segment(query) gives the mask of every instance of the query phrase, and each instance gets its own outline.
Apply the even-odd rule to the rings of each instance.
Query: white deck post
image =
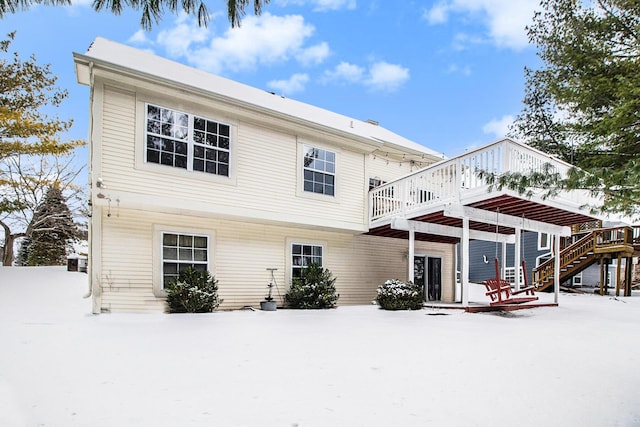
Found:
[[[560,280],[560,235],[554,235],[554,255],[555,259],[554,264],[554,285],[555,283],[554,292],[554,301],[557,305],[559,302]]]
[[[521,228],[515,228],[515,248],[514,252],[515,284],[515,289],[518,290],[521,288],[520,283],[520,277],[519,273],[520,269],[521,249],[520,251],[521,245]]]
[[[500,277],[504,280],[506,276],[506,272],[507,264],[506,266],[507,252],[507,248],[506,243],[504,240],[501,245],[501,261],[500,265],[501,265]]]
[[[410,228],[409,233],[409,240],[408,263],[408,280],[413,283],[415,278],[415,238],[415,232],[413,228]]]
[[[463,307],[469,307],[469,218],[465,216],[462,220],[463,224],[461,258],[461,276],[462,298],[462,303]]]

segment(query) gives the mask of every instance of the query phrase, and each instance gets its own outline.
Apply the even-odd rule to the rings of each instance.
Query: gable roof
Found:
[[[444,155],[394,133],[376,124],[352,118],[259,89],[187,66],[101,37],[97,37],[85,54],[74,53],[77,81],[82,84],[89,84],[89,73],[86,64],[96,63],[118,69],[129,70],[152,77],[174,82],[239,102],[247,106],[276,113],[369,140],[373,145],[379,145],[379,150],[406,151],[429,157],[435,161],[443,159]]]

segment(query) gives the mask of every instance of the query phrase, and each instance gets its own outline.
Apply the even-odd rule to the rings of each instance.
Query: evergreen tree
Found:
[[[526,69],[525,109],[517,118],[511,135],[576,166],[566,178],[549,172],[528,176],[506,175],[494,181],[498,185],[521,190],[532,187],[548,189],[548,194],[552,195],[563,189],[584,189],[599,192],[604,195],[603,212],[615,212],[633,216],[640,215],[640,96],[640,2],[627,0],[596,0],[592,2],[577,0],[542,0],[541,5],[543,10],[535,15],[533,24],[528,30],[530,42],[537,46],[543,66],[536,70]]]
[[[70,241],[77,238],[78,232],[69,209],[62,193],[58,188],[52,187],[48,190],[43,202],[36,211],[32,220],[31,231],[31,243],[28,251],[27,264],[31,266],[42,265],[57,265],[64,264],[66,260],[66,250]]]
[[[30,250],[31,241],[31,237],[24,237],[20,243],[20,247],[14,263],[18,266],[28,266],[28,258]]]

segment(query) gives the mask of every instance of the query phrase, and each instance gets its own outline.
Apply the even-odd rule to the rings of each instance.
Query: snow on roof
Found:
[[[408,150],[431,156],[438,160],[443,158],[442,154],[394,133],[376,124],[351,118],[317,107],[287,98],[187,66],[98,36],[84,55],[75,54],[76,59],[83,58],[114,65],[197,88],[209,92],[217,94],[281,114],[314,123],[359,137],[368,139],[374,143],[382,145],[382,151],[386,145],[390,150],[397,149]]]

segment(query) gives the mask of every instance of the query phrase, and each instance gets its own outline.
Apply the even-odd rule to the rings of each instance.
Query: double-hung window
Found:
[[[335,178],[336,168],[335,170],[336,157],[334,152],[318,148],[304,145],[303,172],[303,188],[305,192],[311,192],[331,196],[335,196]]]
[[[303,270],[313,264],[321,266],[323,265],[323,247],[318,245],[293,243],[291,252],[292,256],[291,265],[292,267],[291,278],[300,278]]]
[[[228,177],[230,172],[230,126],[190,114],[158,106],[146,104],[146,126],[145,130],[146,150],[146,162],[160,164],[192,171],[196,171]]]
[[[547,250],[551,249],[551,240],[549,234],[540,232],[538,234],[538,250]]]
[[[209,245],[208,236],[164,232],[162,235],[162,279],[163,287],[177,279],[180,271],[184,270],[190,267],[200,271],[209,271],[208,249]]]
[[[385,184],[386,182],[380,179],[376,178],[369,178],[369,191],[371,191],[373,189]]]

